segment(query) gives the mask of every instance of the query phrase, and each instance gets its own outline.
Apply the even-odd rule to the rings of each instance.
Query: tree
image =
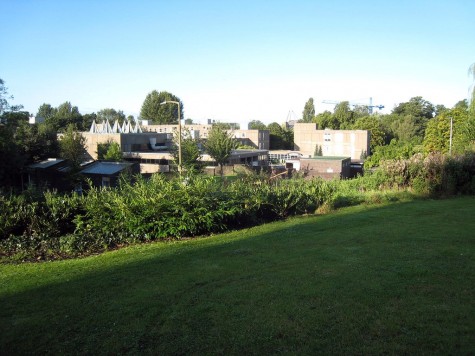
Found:
[[[105,143],[101,143],[97,145],[97,156],[101,161],[101,159],[113,161],[122,161],[123,157],[122,152],[118,143],[111,140],[109,140]]]
[[[9,187],[19,187],[21,180],[21,173],[25,160],[20,148],[15,140],[14,136],[18,127],[24,121],[28,122],[28,118],[29,114],[25,112],[16,112],[22,108],[22,105],[13,106],[8,101],[14,97],[8,94],[8,89],[4,86],[4,82],[0,77],[0,188]]]
[[[271,150],[282,149],[293,149],[293,132],[289,130],[284,128],[276,122],[272,122],[274,123],[269,124],[267,128],[268,128],[270,135],[270,141],[269,145]]]
[[[12,111],[10,112],[22,110],[23,106],[21,105],[12,105],[8,102],[14,99],[13,95],[9,95],[8,93],[8,89],[5,85],[5,84],[4,80],[0,78],[0,115],[7,111]]]
[[[206,151],[216,162],[220,166],[221,172],[221,177],[223,174],[223,167],[226,162],[230,156],[232,152],[232,150],[238,147],[238,143],[234,138],[232,133],[228,132],[217,125],[213,125],[212,129],[209,131],[208,138],[205,144]]]
[[[334,128],[335,129],[350,129],[350,127],[354,124],[355,120],[354,112],[351,110],[350,105],[348,101],[343,101],[335,105],[333,116],[334,116],[334,120],[338,123],[338,127]]]
[[[313,122],[317,123],[319,129],[323,129],[327,128],[331,129],[335,129],[339,128],[339,124],[332,113],[327,110],[322,113],[318,114],[314,119]]]
[[[42,118],[46,120],[49,119],[55,115],[57,111],[57,109],[53,107],[49,104],[45,103],[43,103],[38,109],[36,116]]]
[[[393,109],[392,113],[404,116],[407,115],[411,115],[414,117],[421,118],[430,119],[434,116],[435,108],[433,104],[428,101],[424,100],[421,96],[411,98],[408,102],[401,103]]]
[[[355,123],[353,124],[352,129],[366,130],[370,131],[370,151],[372,152],[375,147],[379,146],[384,145],[385,141],[386,133],[385,133],[382,125],[379,120],[377,116],[371,115],[372,116],[367,116],[357,119]]]
[[[452,152],[461,153],[472,143],[475,138],[470,136],[470,130],[467,130],[467,125],[470,121],[468,119],[468,111],[461,108],[454,108],[446,111],[429,121],[426,129],[423,143],[424,151],[429,152],[433,152],[448,153],[450,150],[450,123],[452,119]]]
[[[201,157],[201,152],[199,148],[199,141],[193,138],[189,129],[185,128],[182,131],[181,143],[182,165],[185,169],[190,170],[197,170],[199,166],[199,161]],[[170,151],[173,157],[175,162],[179,162],[178,135],[178,131],[175,131],[174,134],[173,145]]]
[[[79,111],[77,106],[73,106],[70,102],[67,101],[55,108],[53,116],[45,117],[45,122],[58,132],[63,132],[67,129],[68,125],[72,124],[79,130],[85,130],[89,128],[83,128],[83,120],[82,116]],[[45,103],[40,108],[41,110]]]
[[[96,121],[97,123],[97,115],[94,113],[90,113],[92,114],[84,114],[82,117],[82,127],[84,131],[88,131],[89,130],[91,126],[93,121]]]
[[[142,119],[151,120],[155,124],[174,124],[178,122],[178,106],[175,104],[170,104],[162,105],[160,104],[166,101],[174,101],[179,102],[181,116],[183,119],[183,104],[179,98],[172,94],[166,91],[158,92],[154,90],[148,94],[145,99],[142,106],[140,115]]]
[[[15,141],[17,146],[24,158],[25,164],[29,164],[50,158],[59,156],[59,146],[57,138],[57,134],[51,127],[44,123],[30,125],[27,121],[23,121],[18,127],[14,135]]]
[[[114,109],[110,108],[106,108],[97,112],[97,119],[101,121],[104,120],[108,120],[111,122],[115,122],[117,119],[119,122],[121,125],[126,118],[126,117],[122,110],[117,111]]]
[[[262,122],[259,120],[251,120],[248,125],[248,129],[253,130],[263,130],[267,129],[266,125]]]
[[[85,139],[80,132],[77,132],[73,124],[69,124],[65,132],[61,138],[59,142],[60,146],[60,157],[67,160],[71,163],[71,176],[72,180],[76,180],[79,172],[81,163],[85,160]]]
[[[313,98],[309,98],[304,107],[304,109],[302,113],[302,118],[301,122],[305,122],[308,123],[312,122],[315,116],[315,111],[314,102]]]

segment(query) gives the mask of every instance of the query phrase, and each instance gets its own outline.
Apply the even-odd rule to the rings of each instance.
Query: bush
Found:
[[[451,157],[435,154],[424,156],[418,154],[409,159],[383,161],[379,168],[355,179],[327,181],[317,178],[306,180],[302,178],[269,180],[266,174],[245,174],[232,181],[223,181],[207,176],[189,175],[183,178],[169,179],[158,173],[148,180],[138,177],[133,184],[123,179],[118,188],[90,188],[84,196],[59,194],[54,192],[47,192],[41,195],[28,191],[21,195],[0,196],[0,256],[15,256],[20,259],[51,258],[89,253],[136,242],[191,237],[245,227],[294,215],[312,213],[323,213],[342,207],[364,203],[377,204],[400,199],[400,192],[412,191],[424,196],[440,196],[475,193],[475,154],[469,153],[462,156]]]

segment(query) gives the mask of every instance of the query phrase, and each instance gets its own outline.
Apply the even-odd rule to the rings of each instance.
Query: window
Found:
[[[324,141],[328,142],[331,141],[331,134],[327,133],[325,133],[324,136]]]

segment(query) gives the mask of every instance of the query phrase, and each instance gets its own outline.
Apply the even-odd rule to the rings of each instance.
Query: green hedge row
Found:
[[[132,185],[124,179],[118,188],[92,188],[84,195],[62,195],[51,191],[38,196],[27,192],[20,196],[0,195],[0,256],[14,256],[19,259],[40,259],[73,256],[99,251],[130,243],[155,240],[176,239],[214,233],[284,218],[288,216],[308,213],[366,202],[378,202],[382,199],[393,199],[385,191],[411,190],[418,194],[433,195],[475,194],[475,154],[453,157],[437,155],[424,156],[416,155],[409,160],[389,161],[383,163],[379,169],[352,180],[334,181],[294,179],[269,181],[264,175],[244,176],[230,182],[224,182],[205,176],[190,176],[183,179],[168,179],[158,174],[147,180],[139,178]]]

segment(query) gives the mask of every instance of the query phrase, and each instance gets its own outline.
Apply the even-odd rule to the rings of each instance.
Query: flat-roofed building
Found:
[[[297,170],[303,171],[307,177],[320,177],[324,179],[332,179],[336,178],[345,179],[350,177],[351,165],[351,157],[334,157],[324,157],[302,158],[299,160],[291,160],[287,161],[288,168],[294,168]],[[293,167],[288,166],[293,163]]]
[[[370,132],[367,130],[332,130],[328,129],[322,130],[318,130],[317,124],[313,123],[297,123],[294,127],[294,149],[300,152],[307,157],[313,157],[317,151],[324,157],[331,156],[347,156],[354,160],[359,160],[370,153]]]
[[[234,138],[244,145],[258,149],[262,149],[269,150],[270,136],[269,130],[245,130],[237,129],[235,130],[227,130],[228,132],[232,132]],[[210,124],[189,124],[187,125],[182,125],[182,130],[188,130],[194,139],[199,139],[197,138],[207,139],[209,133],[213,126]],[[178,130],[178,125],[144,125],[141,127],[143,132],[151,132],[172,134]]]

